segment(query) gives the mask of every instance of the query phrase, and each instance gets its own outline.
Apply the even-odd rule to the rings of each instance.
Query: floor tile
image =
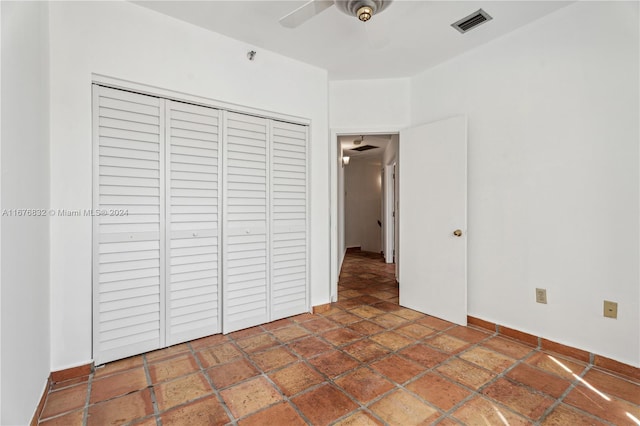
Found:
[[[90,403],[94,403],[102,401],[146,388],[148,385],[145,371],[143,367],[139,367],[132,369],[117,373],[97,380],[93,380],[91,387]]]
[[[612,396],[609,396],[599,391],[597,392],[583,385],[579,385],[568,394],[563,401],[565,403],[603,419],[617,425],[633,424],[629,416],[633,415],[636,419],[640,419],[640,407]]]
[[[252,327],[236,331],[229,334],[230,337],[237,341],[238,340],[244,339],[262,334],[266,331],[260,326]]]
[[[289,342],[300,338],[306,336],[310,334],[309,330],[308,330],[301,326],[294,324],[294,325],[282,328],[272,331],[272,333],[279,341],[284,342]]]
[[[331,378],[333,378],[345,372],[354,368],[360,364],[357,361],[340,351],[330,351],[308,361],[321,372]]]
[[[207,374],[217,389],[221,389],[237,383],[260,374],[260,372],[244,358],[241,358],[222,365],[215,366],[207,370]]]
[[[370,365],[372,368],[396,383],[401,384],[423,372],[426,371],[426,367],[419,365],[412,361],[403,358],[396,355],[393,355]]]
[[[263,352],[252,354],[250,357],[262,371],[267,372],[284,366],[298,360],[299,359],[284,347],[277,347]]]
[[[575,380],[574,374],[580,376],[587,366],[585,364],[575,360],[571,360],[542,352],[538,352],[525,360],[526,363],[543,370],[572,381]]]
[[[523,363],[518,365],[507,374],[508,378],[551,396],[558,398],[568,389],[571,384],[571,382],[559,377],[533,367],[525,363]]]
[[[243,339],[237,341],[238,346],[243,350],[248,353],[255,352],[267,349],[278,345],[277,340],[271,335],[267,333],[263,333],[258,335],[257,335]],[[277,332],[283,329],[281,329],[274,331]]]
[[[388,349],[369,339],[364,339],[343,347],[342,350],[358,360],[362,362],[366,362],[368,363],[374,360],[381,358],[389,353],[389,349]]]
[[[336,346],[341,346],[354,341],[363,337],[359,334],[347,328],[340,328],[338,329],[329,331],[322,334],[322,338],[326,340]]]
[[[190,352],[189,346],[185,343],[166,348],[147,353],[146,352],[145,357],[148,363],[154,363],[165,359],[170,358]]]
[[[188,404],[182,405],[165,412],[161,416],[163,426],[179,426],[183,425],[196,426],[200,426],[219,425],[224,424],[230,421],[229,417],[220,403],[216,396],[212,395],[207,397],[199,399]]]
[[[450,336],[446,334],[441,334],[434,337],[426,339],[424,343],[437,349],[443,352],[450,354],[454,354],[459,352],[466,348],[471,344],[463,340]]]
[[[63,415],[52,418],[48,420],[40,421],[39,424],[45,426],[82,426],[83,422],[84,410],[80,409]]]
[[[364,306],[360,306],[356,308],[349,311],[351,313],[359,316],[366,319],[374,317],[384,313],[383,311],[371,306],[365,305]]]
[[[211,387],[202,373],[198,373],[167,382],[162,383],[154,386],[154,391],[159,409],[163,411],[181,404],[200,398],[213,392]]]
[[[431,368],[444,361],[449,358],[449,355],[443,353],[421,344],[417,344],[404,349],[398,353],[399,354],[419,364],[428,368]]]
[[[363,411],[358,411],[346,418],[334,424],[334,426],[374,426],[378,425],[382,426],[383,424],[372,416],[372,415]]]
[[[150,376],[153,383],[157,383],[193,373],[200,369],[196,359],[189,353],[175,356],[150,365],[148,367]]]
[[[277,329],[282,328],[289,326],[293,324],[293,323],[294,322],[287,318],[283,318],[283,319],[278,320],[265,324],[262,325],[262,328],[268,331],[272,331]]]
[[[417,322],[426,326],[432,328],[436,330],[444,330],[452,327],[455,324],[435,317],[429,316],[425,317],[417,320]]]
[[[68,412],[76,410],[84,406],[86,402],[88,390],[88,384],[84,383],[53,392],[50,392],[47,397],[43,410],[41,414],[41,418],[44,419]]]
[[[435,330],[425,326],[415,323],[412,323],[402,326],[401,326],[394,330],[396,332],[406,336],[407,337],[415,339],[422,339],[435,333]]]
[[[292,350],[296,353],[304,357],[308,358],[324,353],[333,349],[332,346],[319,339],[315,337],[309,337],[291,343],[286,346]]]
[[[407,308],[401,307],[401,308],[395,311],[394,310],[394,314],[408,320],[413,320],[422,319],[426,317],[426,315],[420,312]]]
[[[452,336],[470,343],[478,343],[488,338],[492,335],[489,332],[482,331],[468,327],[461,326],[457,326],[446,331],[446,335]]]
[[[271,374],[270,377],[282,391],[286,396],[290,397],[299,393],[315,385],[317,385],[323,382],[324,378],[307,364],[306,362],[299,362]]]
[[[76,385],[86,383],[88,383],[89,379],[89,376],[84,376],[76,378],[75,378],[59,382],[55,382],[51,384],[51,391],[59,390],[62,389],[70,387]]]
[[[392,331],[389,331],[372,336],[371,339],[376,342],[383,346],[388,348],[393,351],[396,351],[409,345],[414,343],[416,341],[414,339],[410,339]]]
[[[428,373],[415,381],[411,382],[406,388],[441,409],[447,411],[464,399],[471,395],[471,392],[457,385],[437,374],[432,373]]]
[[[384,328],[393,328],[408,323],[407,320],[391,313],[387,313],[370,319],[371,321]]]
[[[189,342],[189,344],[194,350],[199,351],[206,348],[228,342],[229,340],[228,335],[216,334]]]
[[[516,412],[535,421],[539,419],[544,413],[546,409],[550,407],[554,400],[550,398],[534,392],[525,387],[504,379],[500,379],[487,387],[482,392],[484,395],[501,403],[509,407]]]
[[[518,426],[533,425],[533,423],[525,418],[512,412],[508,409],[496,403],[480,397],[476,397],[465,404],[453,413],[453,417],[461,421],[467,425],[501,425]]]
[[[338,379],[335,383],[360,402],[365,404],[394,388],[394,384],[379,374],[368,368],[362,367]]]
[[[505,337],[500,336],[496,336],[482,342],[482,346],[503,354],[515,359],[521,359],[523,358],[535,350],[535,348]]]
[[[604,426],[604,423],[595,418],[579,412],[564,404],[560,404],[547,416],[541,424],[543,426],[565,426],[570,425],[593,426]]]
[[[87,418],[87,425],[94,425],[98,426],[111,425],[120,425],[153,414],[153,407],[150,393],[148,388],[144,390],[89,406]]]
[[[288,402],[284,402],[279,404],[278,404],[243,419],[238,422],[239,426],[258,426],[273,425],[302,426],[307,424],[304,420]]]
[[[354,402],[341,391],[331,385],[325,384],[324,385],[305,393],[292,399],[292,401],[312,424],[318,426],[327,425],[359,407]]]
[[[436,370],[443,375],[468,387],[477,390],[497,376],[495,374],[468,362],[456,358],[452,358],[445,363],[437,367]]]
[[[347,327],[352,330],[363,335],[368,336],[384,331],[386,329],[379,325],[372,322],[368,320],[362,320],[364,321],[359,321],[348,325]]]
[[[205,369],[220,364],[226,363],[242,356],[242,353],[231,343],[224,343],[219,345],[207,348],[197,353],[197,356]]]
[[[139,355],[112,362],[105,365],[100,366],[96,367],[94,374],[94,378],[100,378],[134,368],[143,366],[144,362],[142,355]]]
[[[343,325],[347,325],[352,323],[357,322],[362,320],[362,318],[350,313],[343,311],[338,312],[327,317],[328,318],[335,322]]]
[[[515,363],[516,360],[505,355],[480,347],[476,347],[467,351],[460,355],[460,358],[487,369],[496,373],[500,373]]]
[[[338,327],[338,324],[332,321],[330,321],[322,317],[303,323],[302,326],[306,329],[313,333],[321,333]]]
[[[625,400],[637,405],[640,405],[640,385],[603,371],[593,368],[582,378],[589,384],[605,394]]]
[[[221,395],[232,413],[237,419],[275,403],[283,399],[282,395],[263,377],[259,377],[221,391]]]
[[[391,425],[408,425],[429,424],[439,417],[437,410],[421,401],[417,398],[404,390],[397,390],[378,401],[370,406],[371,411],[372,411],[387,423]]]

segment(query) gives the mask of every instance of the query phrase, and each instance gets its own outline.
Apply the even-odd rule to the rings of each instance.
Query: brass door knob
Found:
[[[454,236],[458,237],[462,236],[462,230],[458,229],[456,229],[453,233]]]

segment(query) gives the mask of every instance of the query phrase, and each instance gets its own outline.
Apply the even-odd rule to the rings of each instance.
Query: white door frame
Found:
[[[339,239],[338,231],[339,215],[345,213],[338,211],[345,206],[340,206],[338,200],[338,168],[342,167],[341,162],[341,154],[338,149],[338,136],[352,136],[386,134],[400,134],[401,127],[383,127],[379,128],[369,127],[364,128],[358,127],[353,128],[335,128],[330,130],[329,157],[330,179],[330,242],[329,252],[330,260],[330,301],[333,302],[337,301],[338,293],[337,289],[340,269],[344,255],[344,250],[341,250],[338,243]]]
[[[390,163],[384,165],[384,218],[383,222],[384,240],[384,254],[386,263],[393,263],[395,243],[394,224],[394,214],[393,216],[395,200],[394,175],[394,171],[396,159],[394,157]]]

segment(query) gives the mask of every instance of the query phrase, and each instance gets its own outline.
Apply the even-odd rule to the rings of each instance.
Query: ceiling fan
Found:
[[[374,15],[383,11],[393,0],[311,0],[283,17],[279,21],[282,26],[289,28],[295,28],[335,4],[338,9],[349,16],[355,16],[361,21],[366,22]]]

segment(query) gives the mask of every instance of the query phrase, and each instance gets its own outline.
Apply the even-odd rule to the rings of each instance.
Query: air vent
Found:
[[[360,152],[369,150],[378,148],[379,147],[368,145],[365,145],[354,148],[353,148],[350,150],[356,151],[360,151]]]
[[[451,25],[461,33],[465,33],[474,28],[492,19],[493,18],[480,8],[479,10],[467,16],[452,24]]]

